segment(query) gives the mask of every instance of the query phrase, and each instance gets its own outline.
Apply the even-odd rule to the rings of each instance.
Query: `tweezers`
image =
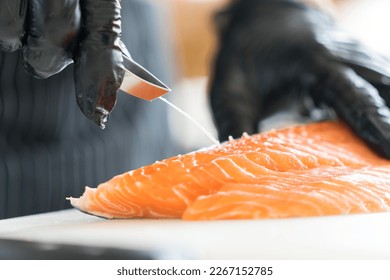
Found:
[[[147,70],[132,59],[122,53],[123,60],[123,64],[125,68],[125,75],[122,83],[120,89],[125,92],[136,97],[146,100],[150,101],[159,97],[171,91],[171,89],[162,82]]]

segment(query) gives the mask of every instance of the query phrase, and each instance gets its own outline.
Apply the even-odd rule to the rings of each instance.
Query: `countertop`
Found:
[[[82,213],[74,209],[50,213],[0,220],[0,239],[21,242],[32,242],[46,244],[55,244],[70,245],[72,249],[81,246],[87,246],[101,248],[111,248],[123,250],[134,250],[138,252],[153,252],[152,258],[157,259],[269,259],[275,260],[280,259],[390,259],[390,213],[361,214],[323,217],[256,220],[209,221],[193,222],[178,220],[107,220]],[[29,248],[22,245],[21,248]]]

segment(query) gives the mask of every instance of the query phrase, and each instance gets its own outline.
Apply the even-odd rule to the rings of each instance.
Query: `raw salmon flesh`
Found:
[[[330,121],[296,126],[240,138],[201,150],[163,160],[119,175],[95,188],[86,187],[84,194],[79,198],[69,198],[72,205],[83,212],[107,218],[179,218],[191,220],[247,219],[301,217],[390,211],[390,161],[380,157],[372,151],[343,123]]]

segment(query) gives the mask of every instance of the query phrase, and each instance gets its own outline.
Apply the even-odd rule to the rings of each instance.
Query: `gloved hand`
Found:
[[[83,113],[90,119],[103,128],[116,101],[116,94],[123,80],[124,72],[122,61],[120,36],[121,32],[120,0],[101,1],[91,0],[0,0],[0,50],[11,51],[22,49],[23,55],[23,63],[27,71],[38,78],[46,78],[61,71],[70,63],[75,62],[74,78],[78,105]]]
[[[219,49],[216,56],[214,73],[210,85],[210,101],[220,140],[226,140],[228,136],[239,137],[244,132],[253,133],[257,131],[259,121],[278,110],[281,105],[288,107],[293,100],[304,100],[309,97],[315,107],[324,107],[330,108],[376,151],[390,159],[390,111],[388,106],[390,102],[390,61],[370,50],[341,30],[330,17],[317,10],[292,1],[284,0],[236,0],[217,17],[220,27]]]

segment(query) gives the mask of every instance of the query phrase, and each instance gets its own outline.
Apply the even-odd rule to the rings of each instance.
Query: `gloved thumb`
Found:
[[[74,77],[75,81],[77,102],[82,112],[90,119],[103,129],[108,121],[108,117],[116,102],[116,94],[123,80],[124,72],[122,53],[120,46],[121,22],[120,12],[121,8],[119,0],[104,1],[84,0],[82,8],[82,14],[84,21],[84,30],[82,30],[81,42],[75,56],[75,66]]]

